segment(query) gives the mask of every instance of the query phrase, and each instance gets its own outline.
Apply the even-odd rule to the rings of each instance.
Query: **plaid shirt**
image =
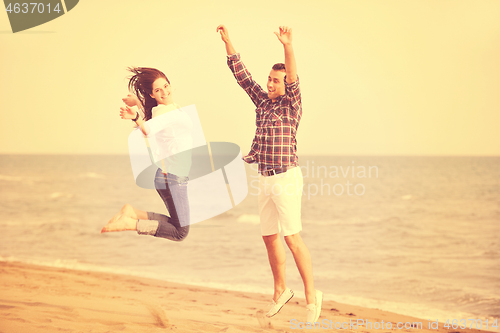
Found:
[[[243,88],[252,100],[256,107],[256,122],[257,128],[249,154],[242,158],[248,163],[259,163],[259,173],[268,169],[274,169],[286,166],[298,166],[298,160],[296,153],[297,147],[296,135],[302,114],[302,108],[300,88],[298,76],[296,81],[289,85],[285,80],[285,95],[279,96],[274,103],[268,97],[267,92],[263,90],[261,86],[254,81],[237,53],[232,55],[228,56],[228,65],[237,80],[238,84]]]

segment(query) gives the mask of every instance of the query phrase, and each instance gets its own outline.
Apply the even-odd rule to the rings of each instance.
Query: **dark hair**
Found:
[[[129,90],[133,91],[140,101],[144,109],[145,113],[145,119],[148,120],[152,118],[152,108],[158,105],[157,104],[156,100],[150,96],[152,93],[152,87],[155,80],[159,78],[164,78],[170,84],[169,80],[164,73],[154,68],[140,67],[131,67],[127,69],[134,74],[130,77],[128,86]]]
[[[273,65],[272,69],[276,71],[286,71],[285,64],[281,63],[277,63]]]

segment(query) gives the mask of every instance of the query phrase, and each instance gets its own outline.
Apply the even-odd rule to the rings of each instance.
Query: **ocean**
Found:
[[[303,238],[312,255],[316,289],[324,291],[324,299],[396,312],[432,320],[477,319],[493,321],[500,318],[500,157],[300,156],[304,177],[304,189],[302,203]],[[249,194],[242,203],[217,217],[192,225],[189,236],[181,243],[130,232],[100,234],[100,229],[126,202],[142,210],[166,213],[165,207],[155,190],[142,189],[135,184],[128,156],[82,155],[0,155],[0,260],[85,270],[120,273],[204,286],[272,294],[273,281],[260,231],[257,201],[257,173],[255,168],[247,166]],[[290,253],[287,248],[287,285],[303,298],[303,285]]]

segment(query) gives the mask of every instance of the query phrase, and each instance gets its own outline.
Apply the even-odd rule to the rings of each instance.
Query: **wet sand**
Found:
[[[0,262],[0,333],[65,332],[211,332],[241,333],[246,332],[299,332],[322,331],[365,332],[480,332],[476,330],[445,329],[440,322],[439,329],[429,329],[429,321],[382,311],[328,301],[323,302],[323,311],[315,329],[305,325],[305,300],[296,296],[272,319],[265,318],[262,311],[269,304],[270,296],[261,294],[238,292],[187,285],[123,275],[38,266],[21,263]],[[373,327],[349,325],[349,321],[356,324],[357,320],[369,321]],[[407,328],[396,329],[397,322],[406,323]],[[421,327],[410,327],[411,323],[421,323]],[[387,328],[388,322],[392,323],[392,329]]]

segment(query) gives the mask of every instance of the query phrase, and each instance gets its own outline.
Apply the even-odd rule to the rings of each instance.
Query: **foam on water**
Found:
[[[260,223],[260,217],[259,215],[251,214],[241,214],[236,220],[236,222],[241,223],[246,223],[255,225],[259,225]]]

